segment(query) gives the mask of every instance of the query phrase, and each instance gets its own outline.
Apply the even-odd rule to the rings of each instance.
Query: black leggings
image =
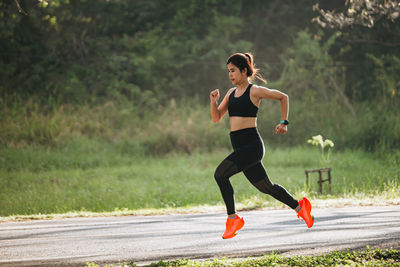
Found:
[[[230,133],[231,142],[234,150],[229,156],[225,158],[217,168],[214,176],[219,187],[226,206],[228,215],[235,214],[234,192],[229,179],[233,175],[242,171],[250,182],[260,191],[270,195],[292,208],[293,210],[298,206],[298,202],[281,186],[271,182],[261,161],[265,152],[263,142],[256,128],[248,128],[236,131]]]

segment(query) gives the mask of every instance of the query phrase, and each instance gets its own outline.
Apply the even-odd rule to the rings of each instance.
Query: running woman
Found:
[[[280,101],[281,107],[281,119],[279,124],[275,128],[275,134],[286,134],[288,122],[289,104],[289,97],[282,92],[250,83],[256,78],[266,83],[255,66],[252,53],[236,53],[229,57],[227,61],[227,67],[230,80],[235,87],[229,90],[219,105],[217,104],[220,97],[219,89],[214,90],[210,93],[211,115],[213,122],[217,123],[222,119],[226,112],[229,112],[230,124],[230,136],[233,152],[223,160],[217,168],[214,177],[219,187],[226,206],[228,217],[226,223],[226,229],[222,237],[226,239],[234,237],[244,224],[244,218],[238,216],[235,209],[234,195],[234,191],[230,182],[230,177],[242,171],[249,181],[260,191],[271,196],[285,204],[296,211],[298,217],[303,219],[309,228],[313,226],[314,218],[311,214],[311,205],[307,198],[298,201],[280,185],[271,182],[263,165],[262,161],[265,151],[264,144],[257,129],[257,116],[258,108],[262,99],[270,99]]]

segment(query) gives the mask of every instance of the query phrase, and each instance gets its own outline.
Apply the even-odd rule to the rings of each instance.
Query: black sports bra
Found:
[[[228,111],[230,118],[231,116],[246,117],[257,117],[258,107],[254,105],[250,98],[250,89],[252,85],[253,84],[249,84],[249,85],[245,91],[240,97],[236,97],[234,96],[236,89],[230,94],[228,102]]]

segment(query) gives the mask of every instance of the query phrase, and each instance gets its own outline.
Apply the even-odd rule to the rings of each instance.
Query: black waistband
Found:
[[[246,128],[234,131],[231,131],[230,134],[232,136],[236,136],[234,137],[238,136],[252,134],[257,134],[257,135],[259,134],[257,129],[256,127],[252,127],[250,128]]]

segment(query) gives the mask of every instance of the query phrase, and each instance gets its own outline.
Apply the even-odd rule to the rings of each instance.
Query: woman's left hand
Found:
[[[278,124],[275,128],[275,133],[278,134],[286,134],[287,132],[287,125],[282,124]]]

